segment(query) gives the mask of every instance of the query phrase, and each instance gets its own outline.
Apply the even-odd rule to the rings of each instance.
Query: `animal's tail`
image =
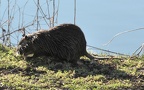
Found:
[[[86,58],[87,56],[90,60],[94,60],[96,58],[94,57],[90,54],[87,52],[86,52],[85,56],[86,54]]]

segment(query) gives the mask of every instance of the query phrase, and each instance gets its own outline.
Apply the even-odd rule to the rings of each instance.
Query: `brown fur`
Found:
[[[33,58],[34,57],[37,57],[42,55],[51,56],[58,58],[63,60],[74,61],[78,60],[80,57],[81,56],[85,55],[91,59],[93,59],[93,57],[89,54],[87,53],[86,48],[86,42],[85,37],[82,31],[78,26],[71,24],[62,24],[60,25],[55,27],[50,29],[51,30],[45,30],[37,31],[36,33],[30,34],[22,38],[21,41],[20,41],[17,49],[19,53],[25,57],[26,57],[30,54],[34,54]]]

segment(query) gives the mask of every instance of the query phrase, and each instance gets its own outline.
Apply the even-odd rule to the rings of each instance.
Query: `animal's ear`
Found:
[[[28,36],[27,35],[23,36],[26,38],[24,39],[28,39]]]
[[[26,35],[24,36],[25,40],[31,40],[31,37],[30,37]]]
[[[27,36],[27,34],[24,38],[26,39],[24,40],[31,41],[33,38],[33,36]]]

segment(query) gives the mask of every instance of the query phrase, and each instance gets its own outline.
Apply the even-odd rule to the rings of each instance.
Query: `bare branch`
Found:
[[[38,7],[39,7],[41,14],[43,14],[45,16],[43,17],[47,25],[49,26],[49,25],[46,19],[45,18],[46,16],[43,10],[40,5],[38,6],[34,0],[35,5]]]
[[[132,56],[137,55],[139,56],[141,52],[144,50],[144,43],[132,54]],[[138,53],[137,52],[138,52]],[[137,53],[137,54],[136,54]]]
[[[93,46],[87,45],[89,47],[102,51],[111,53],[124,56],[130,56],[125,54],[114,52],[112,51],[99,48]]]
[[[122,34],[135,31],[142,30],[144,30],[144,28],[137,28],[139,29],[130,30],[121,32],[115,35],[114,36],[112,39],[105,44],[103,45],[105,46],[112,42],[116,37]]]
[[[57,15],[55,21],[55,23],[58,23],[58,16],[59,8],[60,0],[58,0],[57,12],[56,10],[55,14]]]
[[[37,0],[37,30],[38,32],[39,22],[39,7],[40,6],[39,2],[40,4],[39,0]]]
[[[76,24],[76,0],[74,0],[74,24]]]
[[[55,15],[55,0],[53,0],[53,14],[52,23],[53,28],[54,27]]]
[[[12,34],[18,31],[25,31],[25,27],[26,28],[30,26],[34,25],[34,21],[32,24],[28,25],[17,30],[14,30],[14,31],[4,35],[0,37],[0,39],[4,37]],[[2,27],[2,29],[3,29],[3,28]]]

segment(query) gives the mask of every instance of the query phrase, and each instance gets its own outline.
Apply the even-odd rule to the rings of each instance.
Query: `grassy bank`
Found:
[[[58,89],[61,90],[65,89],[66,90],[115,90],[119,89],[124,90],[130,89],[128,90],[135,90],[139,88],[139,90],[144,89],[144,57],[138,58],[133,60],[127,59],[120,60],[116,59],[108,60],[100,60],[96,63],[91,65],[89,61],[85,61],[83,65],[74,65],[68,62],[61,62],[55,61],[51,58],[43,57],[37,58],[30,60],[25,60],[20,56],[15,56],[15,49],[10,49],[5,47],[5,50],[0,44],[0,90],[3,89],[24,89],[26,90],[31,89],[56,90]]]

